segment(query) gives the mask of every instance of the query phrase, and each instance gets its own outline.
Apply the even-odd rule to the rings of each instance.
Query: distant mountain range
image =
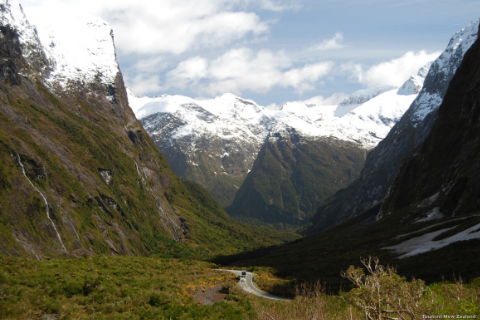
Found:
[[[340,188],[345,187],[357,178],[363,165],[367,151],[375,147],[401,117],[415,98],[420,89],[429,66],[427,64],[416,76],[411,78],[400,88],[383,86],[361,90],[353,94],[336,106],[314,106],[296,102],[287,103],[279,110],[270,110],[255,103],[230,94],[207,100],[197,100],[182,96],[138,97],[128,90],[129,103],[146,130],[166,157],[174,173],[183,179],[195,181],[206,187],[230,214],[241,221],[281,229],[287,229],[305,224],[323,200]]]

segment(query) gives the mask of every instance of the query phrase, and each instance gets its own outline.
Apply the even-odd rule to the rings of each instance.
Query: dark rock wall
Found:
[[[389,133],[368,155],[363,169],[358,179],[345,189],[340,190],[323,202],[302,233],[307,234],[317,233],[339,224],[368,210],[381,203],[385,197],[402,162],[403,158],[423,142],[433,126],[437,115],[437,109],[432,107],[436,102],[429,103],[431,97],[443,98],[450,82],[461,62],[464,53],[460,47],[451,46],[450,42],[444,58],[433,63],[425,79],[424,85],[420,93],[407,111]],[[425,106],[432,110],[425,118],[420,120],[416,115],[417,111]],[[470,36],[477,37],[477,33]]]
[[[478,188],[480,181],[480,43],[477,41],[466,54],[460,67],[451,81],[442,104],[438,111],[438,117],[430,133],[421,146],[416,149],[414,153],[405,158],[385,199],[377,219],[401,209],[410,208],[414,218],[424,217],[435,208],[439,208],[440,212],[446,216],[454,216],[474,212],[480,210],[480,192]]]

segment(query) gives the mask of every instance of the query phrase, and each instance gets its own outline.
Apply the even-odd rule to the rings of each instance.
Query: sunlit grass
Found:
[[[0,318],[36,318],[44,314],[59,314],[62,319],[156,319],[162,318],[187,319],[243,319],[251,308],[248,299],[237,290],[232,290],[230,298],[218,303],[213,307],[201,305],[191,297],[196,293],[221,284],[233,284],[235,280],[232,275],[215,271],[211,263],[189,260],[129,257],[115,257],[97,256],[89,259],[36,261],[19,258],[0,256]]]
[[[335,294],[328,293],[328,284],[318,282],[314,284],[296,283],[294,279],[282,279],[274,275],[274,269],[254,267],[249,269],[257,274],[257,285],[264,290],[281,295],[293,297],[293,301],[272,301],[244,293],[236,283],[235,277],[231,274],[214,270],[219,266],[208,262],[185,259],[98,256],[79,259],[37,261],[0,255],[0,319],[37,319],[46,314],[56,314],[61,319],[276,319],[365,319],[365,312],[353,298],[364,298],[352,285],[352,291]],[[410,306],[416,318],[421,319],[423,315],[480,315],[480,277],[466,285],[460,279],[453,283],[443,282],[425,286],[422,295]],[[223,300],[212,305],[201,305],[192,296],[216,286],[221,286],[226,295]],[[379,283],[389,283],[385,279],[399,282],[399,287],[406,285],[410,282],[389,272],[381,275]],[[380,295],[387,297],[392,286],[380,287]],[[368,298],[369,286],[360,289]]]

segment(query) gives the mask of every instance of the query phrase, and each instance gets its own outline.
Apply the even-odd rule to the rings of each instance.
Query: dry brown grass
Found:
[[[279,301],[256,300],[252,302],[257,315],[257,320],[285,320],[289,319],[310,320],[336,319],[341,320],[365,319],[376,320],[390,319],[399,320],[421,319],[425,316],[437,316],[442,319],[446,316],[461,316],[473,316],[480,317],[480,278],[476,278],[472,283],[466,284],[459,278],[453,283],[446,282],[438,283],[427,286],[420,280],[407,281],[404,277],[399,276],[393,268],[380,265],[378,259],[370,258],[361,261],[366,270],[352,266],[346,271],[342,273],[344,277],[350,280],[355,286],[350,292],[337,295],[329,295],[325,293],[326,286],[318,282],[313,285],[303,284],[296,287],[296,298],[289,302]]]
[[[272,301],[260,300],[254,301],[254,307],[257,313],[257,319],[266,320],[285,320],[296,319],[301,320],[346,319],[360,319],[361,313],[357,310],[350,307],[347,301],[344,297],[336,295],[329,295],[325,293],[325,286],[318,282],[312,285],[306,284],[302,284],[296,287],[296,298],[289,302],[281,301]]]

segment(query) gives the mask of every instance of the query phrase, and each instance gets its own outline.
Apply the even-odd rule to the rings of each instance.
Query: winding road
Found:
[[[245,292],[253,294],[257,296],[273,300],[277,300],[292,301],[289,299],[279,297],[266,293],[262,291],[254,284],[253,279],[254,273],[249,272],[248,271],[244,281],[243,282],[241,277],[240,280],[238,284]],[[232,270],[218,269],[220,271],[225,271],[233,273],[239,276],[241,276],[241,271],[236,270]]]

